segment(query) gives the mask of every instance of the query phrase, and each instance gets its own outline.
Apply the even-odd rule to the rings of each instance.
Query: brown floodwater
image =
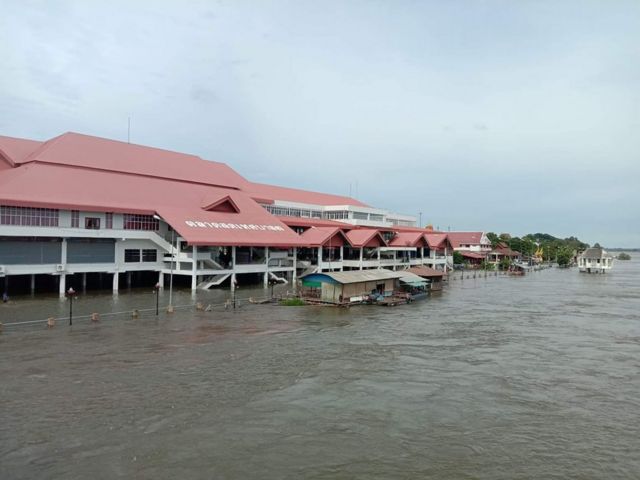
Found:
[[[574,270],[549,269],[520,278],[494,276],[451,282],[444,292],[425,301],[394,308],[364,307],[345,309],[240,304],[238,310],[179,308],[174,315],[154,314],[155,296],[150,290],[123,291],[116,297],[103,293],[80,295],[73,305],[76,318],[71,328],[62,320],[51,330],[43,322],[16,326],[10,323],[64,316],[69,306],[53,296],[19,297],[0,307],[0,320],[6,325],[0,337],[0,479],[199,478],[349,479],[432,478],[443,479],[640,478],[640,261],[617,262],[612,274],[587,276]],[[199,292],[194,300],[189,291],[176,291],[174,304],[221,304],[229,292]],[[126,312],[140,308],[141,317],[133,320],[129,313],[102,317],[98,324],[85,317],[92,312]],[[239,297],[263,295],[262,290],[240,289]],[[159,298],[166,305],[168,291]]]

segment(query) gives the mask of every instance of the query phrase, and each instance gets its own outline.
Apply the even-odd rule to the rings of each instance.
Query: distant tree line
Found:
[[[522,237],[512,237],[509,233],[496,234],[490,231],[487,236],[491,242],[493,249],[503,244],[513,250],[521,253],[525,256],[532,256],[540,250],[544,261],[554,261],[561,265],[568,265],[576,254],[589,248],[589,244],[583,242],[573,236],[563,239],[558,238],[546,233],[541,233],[529,234]]]

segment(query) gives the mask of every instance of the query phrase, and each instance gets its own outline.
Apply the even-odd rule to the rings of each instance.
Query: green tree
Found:
[[[489,232],[485,235],[487,235],[487,237],[491,243],[492,248],[495,249],[501,242],[501,240],[499,236],[493,232]]]
[[[559,266],[564,267],[568,266],[571,262],[573,257],[573,251],[566,247],[562,247],[557,253],[557,261]]]
[[[499,265],[500,270],[508,270],[511,265],[512,262],[510,257],[504,257],[500,260]]]
[[[458,251],[454,251],[453,254],[453,260],[454,264],[463,264],[464,262],[464,258],[460,252]]]

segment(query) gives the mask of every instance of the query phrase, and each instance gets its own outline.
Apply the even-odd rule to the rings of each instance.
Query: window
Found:
[[[142,252],[142,261],[145,262],[156,262],[157,260],[157,250],[155,249],[143,249]]]
[[[128,214],[124,214],[124,230],[136,230],[155,231],[159,230],[159,221],[151,215]]]
[[[108,211],[105,215],[105,228],[108,229],[113,229],[113,213],[109,212]]]
[[[79,213],[81,213],[77,210],[72,210],[71,213],[71,227],[74,228],[79,228]]]
[[[140,250],[138,249],[125,249],[124,257],[124,261],[127,263],[135,263],[140,262]]]
[[[50,226],[58,227],[59,211],[56,209],[21,207],[5,206],[0,206],[0,224],[5,225],[28,226]]]
[[[349,212],[347,211],[332,211],[328,212],[324,212],[324,218],[327,219],[332,219],[337,220],[346,219],[350,218],[348,216]]]
[[[367,213],[361,212],[356,212],[353,212],[353,218],[357,220],[367,220],[369,219],[369,215]]]
[[[369,218],[372,221],[382,222],[384,217],[380,214],[370,214]]]
[[[96,217],[85,217],[85,229],[100,229],[100,218]]]

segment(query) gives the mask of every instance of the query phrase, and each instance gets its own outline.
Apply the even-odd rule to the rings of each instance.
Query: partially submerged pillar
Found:
[[[192,258],[193,262],[192,267],[192,274],[191,291],[195,291],[197,287],[197,269],[198,265],[197,256],[197,246],[194,245],[192,248]]]
[[[66,274],[63,273],[59,275],[59,294],[60,298],[64,298],[65,297],[66,287]]]
[[[113,292],[117,293],[119,288],[119,274],[118,272],[114,272],[112,282],[112,288]]]

